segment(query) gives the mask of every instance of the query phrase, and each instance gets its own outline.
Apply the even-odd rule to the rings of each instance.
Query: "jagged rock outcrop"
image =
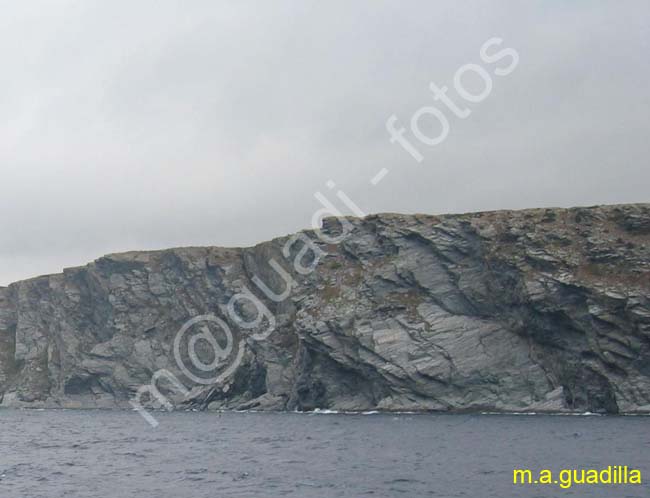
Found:
[[[136,391],[157,377],[160,391],[178,408],[308,410],[317,408],[347,410],[428,410],[650,412],[650,204],[566,209],[541,209],[438,216],[385,214],[344,220],[326,219],[320,232],[309,231],[242,249],[189,248],[110,255],[82,267],[13,284],[0,290],[0,394],[3,406],[126,407]],[[215,346],[205,335],[178,347],[179,362],[174,353],[174,343],[187,320],[212,313],[232,330],[232,342],[212,320],[187,329],[183,340],[209,331],[220,349],[233,347],[215,359]],[[155,376],[160,371],[172,374],[189,390],[184,392],[165,376]],[[249,290],[255,298],[240,297]]]

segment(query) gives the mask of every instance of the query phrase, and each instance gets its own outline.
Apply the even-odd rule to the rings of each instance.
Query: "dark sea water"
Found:
[[[476,498],[584,496],[589,497],[650,497],[650,486],[644,481],[650,477],[650,418],[632,417],[445,415],[352,415],[231,413],[156,413],[160,425],[154,430],[135,412],[0,410],[0,497],[169,498],[262,497],[461,497]],[[642,470],[644,479],[642,486],[577,486],[565,490],[554,486],[513,486],[512,468],[602,468],[608,465],[626,465]]]

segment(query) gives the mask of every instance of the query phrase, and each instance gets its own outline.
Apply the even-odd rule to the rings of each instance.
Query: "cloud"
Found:
[[[366,211],[437,212],[648,201],[647,135],[650,94],[647,22],[650,6],[647,2],[506,3],[464,2],[221,2],[203,1],[57,2],[4,3],[0,27],[0,166],[3,180],[0,186],[0,284],[85,263],[108,252],[188,245],[248,245],[306,227],[318,205],[313,196],[330,178]],[[453,75],[464,63],[482,63],[478,50],[487,39],[497,36],[521,55],[518,68],[506,77],[493,76],[493,91],[481,104],[467,104],[473,113],[463,121],[450,115],[450,136],[436,148],[418,144],[425,159],[419,165],[396,144],[390,144],[384,125],[393,113],[406,128],[414,111],[434,103],[428,83],[448,86],[454,99]],[[383,167],[390,172],[378,186],[368,182]]]

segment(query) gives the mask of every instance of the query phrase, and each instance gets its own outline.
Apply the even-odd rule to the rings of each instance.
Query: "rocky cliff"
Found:
[[[223,409],[311,410],[317,408],[347,410],[424,410],[650,412],[650,204],[585,208],[506,211],[440,216],[383,214],[364,218],[326,219],[321,231],[309,231],[242,249],[207,247],[108,255],[86,266],[13,284],[0,290],[0,396],[3,406],[126,407],[140,387],[155,383],[168,406]],[[162,400],[144,396],[138,401],[155,404]]]

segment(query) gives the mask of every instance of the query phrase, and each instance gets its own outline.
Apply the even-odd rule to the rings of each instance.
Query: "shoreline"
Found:
[[[226,414],[275,414],[298,415],[330,415],[363,416],[377,415],[382,416],[393,415],[397,416],[412,415],[423,416],[430,415],[437,416],[444,415],[455,416],[466,415],[489,416],[520,416],[539,417],[543,416],[590,417],[604,417],[608,418],[625,417],[650,417],[650,412],[601,413],[572,411],[479,411],[463,410],[443,411],[439,410],[403,411],[395,411],[377,410],[361,411],[316,409],[311,411],[283,410],[210,410],[188,409],[177,409],[169,411],[162,409],[147,409],[153,413],[196,413],[221,415]],[[0,411],[35,411],[114,412],[126,413],[131,412],[137,413],[138,410],[131,408],[109,407],[81,407],[77,408],[65,407],[40,407],[30,406],[14,407],[0,406]]]

